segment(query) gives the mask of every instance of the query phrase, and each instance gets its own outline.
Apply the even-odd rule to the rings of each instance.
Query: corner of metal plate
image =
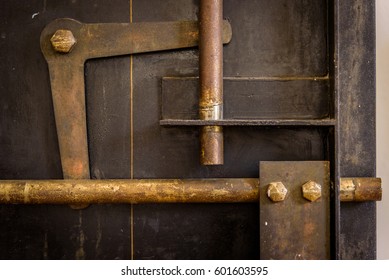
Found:
[[[330,259],[330,170],[328,161],[298,161],[292,162],[278,161],[260,162],[260,186],[259,190],[260,194],[260,258],[263,259]],[[285,187],[287,191],[284,199],[276,202],[272,201],[268,194],[268,189],[271,184],[281,182]],[[321,195],[314,201],[310,201],[303,191],[310,182],[310,180],[321,187]],[[269,192],[274,190],[269,188]]]

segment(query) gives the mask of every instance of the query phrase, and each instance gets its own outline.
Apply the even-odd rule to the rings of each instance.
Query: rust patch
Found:
[[[224,163],[224,148],[223,131],[223,127],[219,126],[203,126],[201,129],[200,138],[201,152],[201,156],[200,160],[201,164],[206,165],[220,165]]]

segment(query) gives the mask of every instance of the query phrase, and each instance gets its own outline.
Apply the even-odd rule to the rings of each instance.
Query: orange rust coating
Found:
[[[255,178],[243,178],[241,179],[151,179],[105,180],[12,180],[0,181],[0,203],[5,204],[75,204],[114,203],[240,203],[259,202],[259,197],[258,190],[259,180]]]
[[[54,63],[51,61],[48,62],[50,71],[51,86],[56,125],[62,165],[63,175],[65,179],[90,179],[87,135],[85,97],[84,66],[83,61],[73,60],[65,57],[62,61],[58,61]]]

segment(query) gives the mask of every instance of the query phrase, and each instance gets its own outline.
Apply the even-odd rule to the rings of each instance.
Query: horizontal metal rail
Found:
[[[11,181],[0,181],[0,203],[7,204],[12,204],[16,203],[25,204],[77,204],[112,203],[217,203],[258,202],[258,191],[259,179],[187,179],[183,180],[175,179],[155,179],[101,180],[45,180]]]
[[[229,178],[227,179],[148,179],[106,180],[6,180],[0,181],[0,204],[72,204],[76,205],[100,203],[247,203],[259,201],[259,178]],[[342,178],[340,201],[379,201],[382,197],[381,179],[377,178]]]

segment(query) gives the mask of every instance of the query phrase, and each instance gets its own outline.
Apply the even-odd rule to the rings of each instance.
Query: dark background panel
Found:
[[[308,79],[300,80],[284,80],[280,79],[276,80],[225,78],[223,86],[223,115],[224,119],[262,119],[266,118],[271,119],[317,119],[329,117],[330,111],[330,106],[329,84],[328,80],[313,80]],[[198,119],[199,105],[199,82],[198,78],[166,78],[162,78],[162,119]]]
[[[118,178],[130,178],[130,140],[131,136],[130,125],[130,61],[129,57],[115,57],[113,58],[92,60],[87,62],[85,67],[86,89],[87,112],[89,145],[90,171],[92,179]]]
[[[230,44],[224,48],[224,76],[288,76],[292,77],[299,76],[324,76],[328,74],[327,49],[327,0],[310,1],[292,0],[284,0],[270,1],[266,0],[254,1],[246,1],[224,0],[224,16],[232,23],[233,37]]]
[[[149,129],[139,130],[141,134],[148,134],[140,143],[135,136],[135,156],[136,178],[169,178],[238,177],[258,177],[258,161],[303,160],[320,160],[327,159],[327,128],[309,129],[305,128],[237,127],[224,127],[224,137],[225,163],[221,166],[200,166],[199,128],[177,127],[165,127],[159,128],[157,124]]]
[[[86,22],[129,22],[129,1],[120,0],[108,1],[53,1],[0,1],[0,64],[0,179],[61,179],[62,174],[54,118],[47,65],[40,50],[40,34],[46,24],[57,18],[67,17]],[[52,206],[0,205],[0,259],[101,259],[130,258],[130,205],[94,205],[82,211],[73,210],[68,206]],[[91,165],[94,169],[96,177],[112,178],[116,177],[125,178],[129,176],[129,108],[129,57],[122,57],[107,61],[95,61],[87,64],[86,86],[89,105],[94,109],[88,121],[92,151]],[[109,116],[113,111],[117,116]]]
[[[156,205],[134,206],[135,217],[134,222],[134,253],[136,259],[150,260],[155,259],[259,259],[258,222],[258,204],[192,204]]]

